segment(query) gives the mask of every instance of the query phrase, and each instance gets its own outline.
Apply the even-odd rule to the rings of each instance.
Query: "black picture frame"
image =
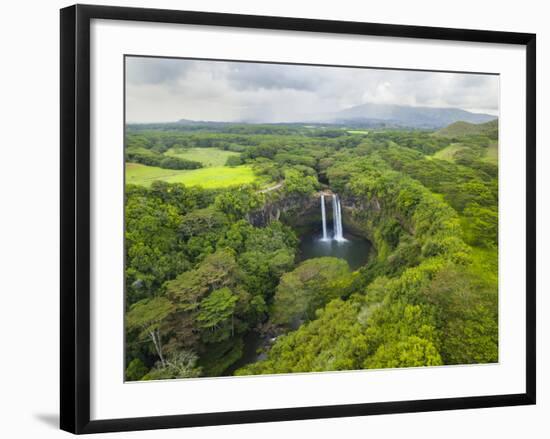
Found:
[[[536,250],[535,212],[536,108],[536,38],[535,34],[352,22],[184,11],[82,5],[75,5],[60,10],[61,145],[61,224],[61,282],[60,363],[60,427],[75,434],[263,422],[356,416],[536,404],[535,266]],[[307,407],[215,413],[188,414],[120,419],[90,420],[90,133],[90,23],[91,19],[120,20],[298,31],[455,41],[512,44],[526,47],[526,159],[527,164],[526,255],[526,392],[517,394]]]

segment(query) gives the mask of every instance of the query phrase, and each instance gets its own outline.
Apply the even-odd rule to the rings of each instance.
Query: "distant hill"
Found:
[[[456,122],[436,132],[436,134],[440,136],[449,137],[463,137],[469,135],[484,135],[492,139],[498,139],[498,118],[485,123],[477,124],[461,121]]]
[[[470,112],[459,108],[440,108],[413,106],[366,103],[338,111],[305,115],[300,121],[295,120],[291,123],[328,124],[372,128],[401,128],[424,129],[440,129],[458,121],[463,121],[476,124],[492,121],[496,117],[488,114]],[[255,118],[242,122],[255,123],[269,123],[260,112]]]
[[[441,128],[458,121],[464,121],[472,123],[483,123],[495,119],[495,116],[481,113],[474,113],[457,108],[443,108],[421,107],[367,103],[339,111],[321,119],[321,121],[332,123],[360,125],[380,125],[394,127],[401,127],[431,129]]]

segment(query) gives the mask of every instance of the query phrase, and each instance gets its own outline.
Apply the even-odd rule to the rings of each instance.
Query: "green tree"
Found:
[[[380,346],[372,357],[368,357],[364,363],[364,367],[369,369],[384,368],[412,367],[429,366],[435,366],[443,364],[439,352],[432,342],[417,336],[409,336],[401,340],[391,342]]]
[[[203,297],[207,294],[215,290],[235,285],[239,275],[234,253],[228,249],[222,249],[206,257],[204,261],[194,270],[187,271],[179,275],[173,280],[166,283],[166,287],[167,293],[177,305],[179,309],[192,311],[198,308]]]
[[[464,209],[464,219],[463,226],[465,230],[465,239],[474,246],[490,247],[498,245],[498,209],[481,207],[476,203],[473,204],[469,204],[467,208]]]
[[[438,325],[443,335],[441,342],[441,353],[445,364],[468,364],[493,362],[498,361],[498,317],[497,296],[494,292],[494,286],[489,282],[479,277],[468,268],[459,267],[449,264],[437,273],[432,281],[421,289],[421,293],[429,303],[434,305]]]
[[[221,327],[227,326],[228,321],[231,321],[231,336],[234,332],[233,321],[233,317],[235,310],[235,305],[238,300],[237,296],[233,294],[229,288],[225,287],[214,291],[200,302],[199,309],[196,318],[199,327],[213,332],[217,330]],[[226,338],[226,336],[222,336],[221,339]]]
[[[131,381],[137,381],[147,374],[148,369],[139,358],[134,358],[128,365],[126,369],[125,374],[126,380]]]
[[[232,167],[241,165],[243,162],[242,158],[238,155],[232,155],[227,158],[226,163],[225,165],[228,166]]]
[[[316,177],[312,176],[304,175],[299,171],[295,169],[290,169],[285,172],[285,179],[284,190],[286,194],[293,195],[308,196],[315,192],[318,188],[319,184]]]
[[[170,341],[170,349],[175,351],[185,348],[191,348],[201,353],[207,348],[205,344],[218,343],[249,328],[245,319],[252,305],[250,294],[242,288],[241,281],[242,275],[232,249],[221,249],[210,255],[194,269],[181,274],[173,280],[166,283],[165,287],[168,295],[173,301],[177,309],[177,318],[169,320],[168,324],[172,337]]]
[[[201,375],[201,369],[197,365],[198,356],[193,352],[183,350],[167,358],[164,363],[161,363],[157,365],[141,379],[146,380],[175,379],[178,378],[193,378]]]
[[[174,311],[174,306],[166,297],[158,297],[151,299],[144,299],[131,306],[130,310],[126,315],[126,323],[129,330],[139,329],[141,337],[149,337],[151,340],[162,365],[166,364],[164,359],[162,346],[161,327],[162,322]]]
[[[344,297],[349,293],[352,280],[348,264],[345,260],[331,257],[323,257],[304,261],[294,271],[284,274],[281,279],[274,298],[273,321],[279,324],[294,325],[304,320],[309,320],[315,317],[315,310],[321,307],[333,298]]]
[[[267,354],[267,359],[247,366],[236,371],[235,375],[265,374],[302,372],[327,371],[358,369],[362,368],[362,360],[365,356],[366,344],[364,329],[358,318],[361,307],[359,302],[336,299],[328,303],[326,307],[317,311],[317,319],[300,326],[298,330],[279,337]]]
[[[255,188],[243,186],[235,190],[226,191],[218,196],[215,201],[215,207],[226,214],[232,221],[241,219],[248,213],[259,208],[264,204],[265,198],[264,194],[256,191]]]

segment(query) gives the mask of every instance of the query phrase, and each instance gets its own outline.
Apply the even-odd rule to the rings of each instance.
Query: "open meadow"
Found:
[[[229,157],[238,157],[240,154],[236,152],[222,150],[217,148],[192,148],[180,149],[172,148],[165,153],[166,155],[199,162],[203,164],[204,167],[220,167],[225,165]]]
[[[178,170],[166,169],[133,163],[126,163],[126,182],[130,184],[135,184],[145,186],[150,186],[152,182],[158,180],[170,183],[182,183],[188,186],[201,186],[208,189],[217,188],[223,188],[233,186],[237,186],[254,182],[256,178],[251,167],[249,166],[225,167],[223,166],[204,168],[193,170]]]

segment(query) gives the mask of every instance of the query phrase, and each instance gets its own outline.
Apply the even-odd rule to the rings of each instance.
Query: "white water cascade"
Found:
[[[321,207],[322,219],[323,235],[322,240],[324,241],[328,241],[327,227],[326,222],[325,200],[325,199],[324,195],[321,195]]]
[[[343,242],[347,241],[343,236],[343,231],[341,213],[341,204],[337,194],[334,194],[332,198],[333,214],[333,240],[339,242]]]

